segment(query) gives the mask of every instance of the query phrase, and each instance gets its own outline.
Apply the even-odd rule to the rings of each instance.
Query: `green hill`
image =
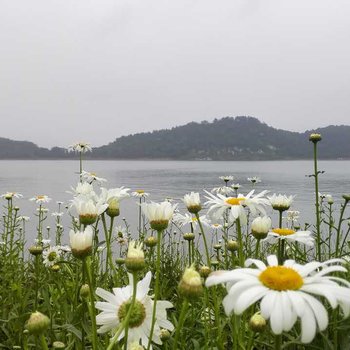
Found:
[[[310,132],[318,132],[322,134],[323,140],[319,144],[319,157],[325,159],[350,159],[350,126],[330,126],[314,130],[310,130],[303,133],[293,132],[274,128],[252,117],[227,117],[220,119],[216,119],[212,122],[204,121],[200,123],[192,122],[185,125],[168,129],[120,137],[105,146],[94,148],[92,153],[88,153],[84,156],[91,159],[162,159],[185,160],[263,160],[286,159],[307,159],[312,157],[312,148],[308,139]],[[51,149],[41,148],[33,143],[25,141],[15,141],[0,137],[0,159],[67,159],[76,157],[71,153],[67,153],[65,149],[56,147]]]

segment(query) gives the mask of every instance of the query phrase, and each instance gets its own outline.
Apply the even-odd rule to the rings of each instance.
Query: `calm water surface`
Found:
[[[110,188],[124,186],[133,190],[142,189],[151,194],[149,199],[159,201],[167,197],[178,199],[190,191],[202,192],[203,188],[208,190],[223,185],[218,177],[222,175],[235,175],[236,181],[242,185],[241,193],[246,194],[252,187],[246,178],[252,176],[259,176],[263,181],[255,187],[257,192],[266,189],[273,193],[292,194],[296,196],[292,209],[301,210],[301,222],[312,222],[314,190],[313,178],[306,176],[312,173],[313,161],[267,161],[261,162],[255,161],[243,162],[179,161],[86,161],[83,168],[109,180],[104,186]],[[66,192],[78,182],[78,161],[0,161],[0,194],[9,191],[15,191],[21,193],[25,197],[15,202],[21,207],[21,215],[26,215],[35,220],[33,215],[36,209],[36,204],[27,200],[37,194],[45,194],[53,199],[47,206],[52,212],[57,210],[56,201],[68,201],[72,196]],[[342,193],[350,193],[350,161],[321,161],[318,168],[326,172],[320,176],[320,192],[333,194],[336,205],[340,205]],[[137,212],[136,199],[130,198],[122,202],[121,213],[131,224],[131,228],[136,228]],[[54,219],[49,216],[47,225],[54,225]]]

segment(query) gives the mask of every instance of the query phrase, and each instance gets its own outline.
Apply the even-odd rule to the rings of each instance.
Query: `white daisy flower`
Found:
[[[268,197],[269,200],[271,205],[274,210],[283,211],[288,210],[290,207],[292,203],[295,196],[292,195],[290,196],[279,194],[278,195],[274,194],[270,197]]]
[[[89,143],[83,142],[77,142],[67,147],[68,152],[86,153],[86,152],[90,151],[91,153],[92,149],[91,146]]]
[[[84,224],[87,225],[92,224],[96,221],[98,216],[102,214],[107,208],[109,204],[102,204],[101,202],[95,203],[94,202],[94,201],[90,199],[88,200],[84,200],[78,197],[72,200],[72,205],[76,210],[79,216],[80,221]]]
[[[278,228],[271,230],[268,234],[265,240],[267,242],[273,244],[277,242],[279,240],[285,240],[293,243],[296,242],[312,247],[314,244],[314,239],[312,236],[312,232],[308,231],[296,231],[292,229],[284,228]]]
[[[300,216],[300,211],[292,210],[288,210],[287,213],[287,217],[285,217],[286,220],[291,222],[295,222],[298,221],[298,220]]]
[[[71,187],[72,191],[68,191],[66,192],[72,194],[75,196],[84,196],[90,198],[95,198],[96,195],[93,188],[93,185],[87,182],[81,182],[80,184],[79,182],[75,188]]]
[[[15,198],[22,198],[23,196],[22,194],[15,192],[7,192],[3,194],[0,197],[3,198],[4,198],[8,200]]]
[[[230,187],[224,186],[222,187],[216,187],[211,190],[212,194],[213,193],[224,195],[229,195],[233,193],[234,192],[232,188]]]
[[[222,180],[226,183],[230,182],[228,181],[232,181],[234,180],[234,176],[228,175],[224,176],[221,176],[218,178]]]
[[[252,183],[252,184],[261,183],[261,181],[260,177],[254,176],[253,177],[249,177],[246,179]]]
[[[134,197],[141,198],[145,198],[149,196],[150,194],[144,191],[144,190],[138,189],[140,190],[136,190],[130,194]]]
[[[52,200],[50,199],[52,198],[50,198],[46,195],[38,195],[29,199],[31,200],[29,201],[34,201],[38,204],[47,203]]]
[[[242,186],[238,183],[234,184],[232,184],[231,187],[232,188],[235,190],[237,190]]]
[[[81,174],[83,180],[91,184],[92,182],[97,181],[95,182],[100,183],[107,182],[107,180],[103,178],[97,176],[97,174],[93,172],[88,172],[83,170]]]
[[[30,220],[30,217],[28,216],[19,216],[17,219],[17,221],[21,221],[26,222]]]
[[[190,213],[194,213],[195,214],[199,212],[202,209],[200,197],[199,193],[191,192],[190,194],[186,194],[183,199],[183,201],[187,208]]]
[[[171,220],[177,205],[173,205],[167,201],[163,201],[165,202],[157,203],[153,202],[149,203],[142,203],[141,206],[143,212],[150,223],[152,229],[157,230],[163,230],[167,227],[170,220]]]
[[[55,212],[51,213],[51,215],[57,218],[57,217],[61,217],[65,214],[62,212]]]
[[[133,290],[132,275],[129,273],[129,286],[121,288],[113,288],[113,294],[101,288],[97,288],[96,293],[99,297],[103,298],[107,302],[96,302],[95,307],[102,311],[96,318],[96,324],[102,326],[98,329],[98,333],[104,333],[110,331],[114,333],[120,324],[124,320],[132,298]],[[128,344],[141,341],[142,346],[147,347],[149,339],[152,320],[152,314],[154,302],[148,294],[152,275],[149,271],[144,278],[137,283],[137,291],[135,304],[130,318],[128,334]],[[162,344],[160,337],[161,327],[172,331],[174,328],[173,324],[167,319],[166,309],[174,307],[169,301],[157,300],[156,317],[152,339],[158,345]],[[118,339],[122,339],[125,335],[123,330]]]
[[[198,224],[198,221],[196,217],[194,217],[191,215],[186,213],[183,215],[179,213],[175,213],[173,217],[173,222],[182,227],[188,225],[192,224],[195,228]],[[199,218],[202,224],[209,226],[209,221],[206,217],[205,215],[201,216]]]
[[[280,334],[284,331],[290,332],[299,317],[301,321],[301,342],[308,343],[312,341],[315,336],[317,330],[322,331],[328,327],[328,315],[325,308],[315,295],[325,297],[334,310],[339,304],[346,318],[350,313],[350,283],[338,277],[326,276],[331,272],[347,272],[345,268],[339,265],[342,261],[338,258],[324,262],[310,262],[305,265],[301,265],[292,260],[285,261],[283,266],[278,266],[277,256],[269,256],[267,259],[269,266],[266,266],[261,260],[248,259],[245,264],[246,268],[241,268],[230,271],[218,271],[211,274],[206,281],[206,287],[225,283],[228,293],[224,299],[223,304],[226,314],[229,315],[233,312],[238,315],[242,313],[257,301],[261,300],[260,305],[261,314],[266,320],[270,319],[270,325],[274,334]],[[247,268],[253,264],[258,268]]]
[[[226,210],[229,209],[229,218],[233,221],[239,218],[242,224],[246,224],[247,218],[245,207],[248,207],[252,214],[255,215],[259,213],[266,215],[265,207],[270,203],[264,196],[268,191],[262,191],[257,195],[253,196],[255,190],[251,190],[245,197],[241,193],[236,197],[226,197],[220,194],[217,194],[217,197],[207,191],[205,191],[208,195],[208,200],[205,204],[211,205],[208,211],[208,214],[212,214],[213,218],[217,220],[221,218]]]
[[[60,260],[61,256],[61,250],[59,246],[55,246],[47,248],[43,252],[43,262],[46,267],[50,267],[54,265]]]

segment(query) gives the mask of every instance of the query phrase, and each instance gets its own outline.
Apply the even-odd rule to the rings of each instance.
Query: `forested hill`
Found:
[[[249,117],[228,117],[220,119],[216,119],[212,122],[204,121],[200,123],[192,122],[185,125],[163,130],[120,137],[105,146],[94,148],[92,153],[86,154],[86,158],[97,159],[163,159],[186,160],[263,160],[286,159],[307,159],[312,157],[312,147],[308,139],[309,133],[314,132],[321,133],[323,138],[319,145],[319,157],[325,159],[350,159],[350,126],[330,126],[314,130],[309,130],[302,133],[292,132],[271,127],[255,118]],[[51,149],[41,148],[33,143],[25,141],[15,141],[0,137],[0,159],[66,159],[75,157],[73,153],[68,154],[65,149],[57,147]]]
[[[292,132],[273,128],[253,117],[227,117],[221,119],[217,119],[210,123],[205,121],[200,123],[193,122],[188,124],[170,129],[136,134],[118,138],[114,142],[94,150],[94,156],[99,157],[126,159],[181,159],[188,160],[192,159],[211,160],[257,160],[280,159],[304,159],[312,157],[312,148],[308,139],[310,132],[321,132],[323,139],[319,146],[319,157],[329,159],[350,158],[350,126],[331,126],[302,133]]]

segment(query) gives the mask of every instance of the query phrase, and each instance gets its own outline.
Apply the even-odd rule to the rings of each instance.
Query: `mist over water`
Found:
[[[240,193],[247,194],[252,188],[252,184],[247,181],[247,177],[259,176],[263,182],[256,185],[256,191],[269,190],[270,194],[277,193],[292,195],[296,195],[292,209],[301,211],[300,218],[301,223],[314,223],[314,187],[313,178],[306,176],[313,173],[313,162],[309,161],[249,161],[245,162],[177,161],[88,161],[84,162],[84,169],[108,180],[103,186],[109,188],[124,186],[132,190],[142,189],[150,193],[149,200],[161,201],[168,197],[178,201],[187,193],[191,191],[200,192],[202,201],[205,202],[203,189],[209,190],[224,184],[218,177],[224,175],[235,175],[235,182],[241,183]],[[45,225],[54,228],[55,220],[50,214],[58,209],[56,201],[68,202],[73,196],[66,192],[71,190],[71,186],[75,187],[79,180],[78,172],[79,168],[79,161],[19,161],[0,161],[1,170],[0,175],[0,193],[11,192],[20,192],[24,198],[15,200],[15,204],[20,207],[20,215],[31,216],[31,221],[27,225],[27,242],[31,242],[35,238],[37,219],[34,215],[37,205],[29,200],[32,196],[44,194],[53,199],[47,206],[50,210]],[[336,210],[342,202],[341,194],[350,192],[350,161],[319,161],[319,169],[326,172],[320,176],[320,193],[333,194]],[[117,225],[121,225],[123,216],[131,226],[131,232],[136,234],[138,214],[137,198],[130,197],[121,202],[121,214],[117,221]],[[63,242],[68,243],[68,230],[70,223],[69,218],[66,214],[63,220],[65,231]],[[276,223],[276,214],[272,221]],[[184,209],[181,202],[180,209]],[[3,200],[3,206],[7,201]]]

